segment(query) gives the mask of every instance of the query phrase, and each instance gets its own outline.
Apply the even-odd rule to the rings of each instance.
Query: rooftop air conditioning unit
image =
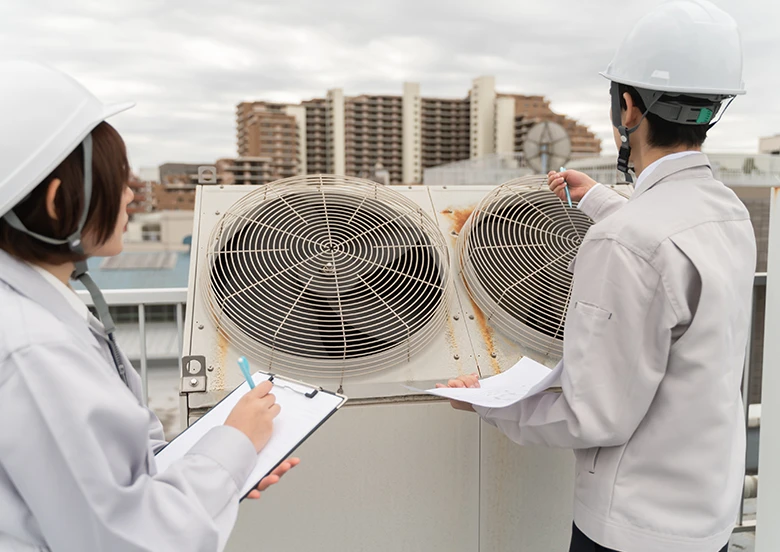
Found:
[[[302,447],[303,465],[259,504],[245,504],[228,550],[260,545],[272,550],[445,550],[563,549],[568,538],[573,477],[570,452],[516,447],[476,417],[453,411],[446,402],[409,392],[404,385],[424,388],[460,374],[478,372],[486,377],[511,366],[525,354],[552,367],[561,356],[562,328],[572,282],[567,267],[591,222],[579,210],[566,208],[547,188],[544,177],[523,177],[494,189],[487,187],[386,186],[355,178],[319,175],[291,178],[263,186],[199,186],[197,196],[183,358],[182,405],[186,420],[196,419],[242,381],[236,358],[245,354],[254,368],[287,375],[348,395],[351,402]],[[258,543],[257,525],[269,528]]]

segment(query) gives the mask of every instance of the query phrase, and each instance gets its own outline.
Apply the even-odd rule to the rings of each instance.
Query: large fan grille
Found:
[[[208,306],[219,331],[240,350],[269,369],[305,376],[338,377],[363,374],[391,367],[408,360],[440,332],[447,313],[450,274],[448,248],[437,226],[419,206],[393,190],[365,180],[325,175],[285,179],[260,188],[241,199],[225,213],[211,235],[208,247],[209,278],[203,288]]]
[[[527,176],[510,181],[497,188],[481,201],[461,231],[458,242],[458,253],[460,269],[470,295],[494,325],[525,348],[532,355],[558,359],[562,354],[563,325],[571,293],[572,275],[567,269],[592,221],[577,209],[569,209],[547,186],[546,178],[541,176]]]

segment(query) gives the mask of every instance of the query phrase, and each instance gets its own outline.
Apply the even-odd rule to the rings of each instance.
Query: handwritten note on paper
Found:
[[[446,388],[423,390],[408,388],[429,394],[465,402],[478,406],[490,408],[502,408],[516,403],[524,399],[537,394],[552,386],[559,377],[562,371],[562,364],[552,370],[528,358],[524,358],[508,370],[495,376],[480,380],[480,388]]]

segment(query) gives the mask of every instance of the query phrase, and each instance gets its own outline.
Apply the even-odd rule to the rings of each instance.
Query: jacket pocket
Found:
[[[578,312],[584,315],[603,320],[608,320],[612,318],[612,313],[596,305],[581,301],[577,301],[574,306]]]
[[[596,466],[598,461],[598,457],[602,447],[595,447],[590,449],[588,459],[588,464],[589,466],[588,471],[591,475],[596,473]]]
[[[595,474],[599,454],[602,447],[594,447],[592,448],[575,450],[576,462],[576,469],[577,475],[582,475]]]

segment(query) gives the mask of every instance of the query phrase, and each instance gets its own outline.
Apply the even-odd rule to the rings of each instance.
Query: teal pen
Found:
[[[571,209],[573,206],[571,199],[570,193],[568,187],[568,185],[564,178],[565,187],[564,187],[568,205]],[[564,172],[566,170],[564,167],[560,167],[560,172]]]
[[[246,358],[242,356],[238,358],[238,365],[251,390],[255,388],[255,384],[252,377],[250,373],[250,369],[249,364]]]

